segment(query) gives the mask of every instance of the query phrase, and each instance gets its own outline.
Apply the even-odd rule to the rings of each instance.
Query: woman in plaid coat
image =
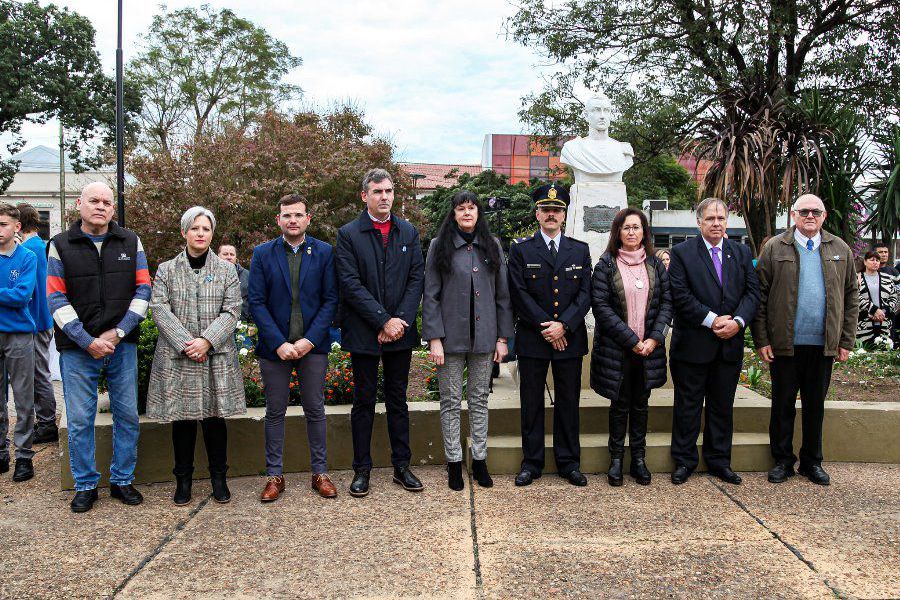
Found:
[[[224,503],[231,500],[225,477],[227,433],[224,417],[246,413],[243,382],[234,335],[242,304],[239,279],[233,265],[208,251],[216,223],[214,214],[200,206],[187,209],[181,220],[181,232],[186,241],[186,249],[171,260],[160,265],[154,283],[150,306],[159,334],[150,377],[147,406],[148,417],[171,423],[175,460],[176,490],[173,499],[177,505],[190,502],[194,449],[198,420],[201,425],[208,458],[214,501]]]

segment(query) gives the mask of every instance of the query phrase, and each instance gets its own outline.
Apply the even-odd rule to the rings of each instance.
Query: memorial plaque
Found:
[[[610,231],[612,222],[616,214],[619,212],[620,208],[616,206],[608,206],[601,205],[597,206],[584,206],[584,231],[593,231],[599,233],[606,233]]]

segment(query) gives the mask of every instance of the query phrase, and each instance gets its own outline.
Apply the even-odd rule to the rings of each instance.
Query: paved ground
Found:
[[[233,502],[224,506],[208,501],[209,482],[195,482],[195,502],[183,508],[171,504],[172,484],[141,486],[147,501],[134,509],[109,499],[105,489],[93,512],[76,516],[67,509],[71,494],[58,491],[58,448],[48,444],[35,457],[38,478],[14,485],[7,474],[0,477],[0,598],[69,598],[92,597],[153,598],[239,597],[306,598],[899,598],[900,586],[900,465],[829,464],[835,484],[824,489],[797,478],[777,487],[767,483],[763,474],[746,474],[742,487],[727,486],[702,475],[675,489],[663,475],[645,488],[628,481],[623,488],[609,488],[602,476],[590,476],[587,488],[574,488],[555,476],[546,476],[528,488],[515,488],[509,477],[499,478],[493,490],[448,491],[442,467],[419,468],[428,490],[414,495],[391,483],[389,470],[375,471],[371,496],[356,500],[345,493],[351,474],[343,471],[334,476],[341,493],[336,501],[321,500],[308,489],[308,474],[289,474],[287,494],[278,503],[263,505],[256,500],[262,478],[232,479]]]

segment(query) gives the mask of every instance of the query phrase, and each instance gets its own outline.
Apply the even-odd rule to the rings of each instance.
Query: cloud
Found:
[[[523,130],[517,115],[522,95],[541,87],[539,57],[501,36],[502,22],[514,10],[505,0],[485,1],[465,0],[443,3],[377,0],[366,2],[293,2],[278,0],[267,2],[215,2],[214,7],[226,7],[264,28],[274,37],[283,41],[305,62],[287,78],[304,89],[304,102],[324,106],[347,99],[355,99],[377,131],[392,138],[403,160],[429,162],[479,162],[484,133],[515,133]],[[97,46],[108,72],[114,71],[116,22],[115,10],[104,10],[108,5],[87,0],[70,0],[66,5],[89,18],[97,29]],[[128,3],[125,15],[125,60],[134,52],[139,33],[147,28],[157,8],[153,3]],[[169,10],[203,2],[168,2]]]

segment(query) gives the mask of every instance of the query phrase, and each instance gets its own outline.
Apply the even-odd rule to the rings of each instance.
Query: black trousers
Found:
[[[733,425],[733,402],[742,363],[722,360],[720,355],[710,363],[696,364],[674,359],[670,360],[670,368],[674,385],[674,403],[671,454],[676,465],[682,465],[693,471],[699,464],[697,441],[700,432],[701,416],[705,404],[705,425],[703,433],[703,457],[708,468],[715,470],[730,467]]]
[[[225,419],[220,417],[210,417],[199,421],[203,432],[203,437],[209,463],[210,474],[224,474],[227,470],[227,431]],[[172,436],[175,459],[174,475],[189,475],[193,473],[194,461],[194,454],[197,432],[197,420],[178,420],[172,422]]]
[[[354,385],[354,399],[351,411],[351,423],[354,451],[353,470],[370,470],[373,464],[370,452],[377,394],[379,361],[383,366],[383,385],[387,416],[388,433],[391,445],[391,464],[396,467],[410,466],[411,452],[409,445],[409,421],[407,401],[407,389],[412,350],[385,352],[380,356],[351,353],[351,361]]]
[[[579,433],[580,425],[579,402],[581,387],[582,357],[555,360],[530,358],[518,356],[521,406],[521,425],[523,456],[522,467],[537,475],[542,473],[545,461],[544,425],[545,387],[548,371],[552,367],[554,386],[553,448],[557,469],[564,476],[574,470],[580,470],[580,444]]]
[[[609,413],[609,450],[611,458],[622,458],[624,454],[624,443],[627,430],[632,458],[645,456],[647,426],[648,420],[648,401],[651,393],[645,389],[644,359],[627,349],[623,362],[623,376],[618,397],[611,401]]]
[[[795,405],[798,391],[801,399],[802,444],[799,456],[800,465],[804,467],[822,464],[822,432],[824,416],[824,403],[830,383],[834,358],[824,355],[822,346],[799,345],[794,347],[794,356],[776,356],[770,367],[772,386],[772,405],[769,430],[771,452],[776,462],[793,466],[797,458],[793,452],[793,435],[796,412]]]

